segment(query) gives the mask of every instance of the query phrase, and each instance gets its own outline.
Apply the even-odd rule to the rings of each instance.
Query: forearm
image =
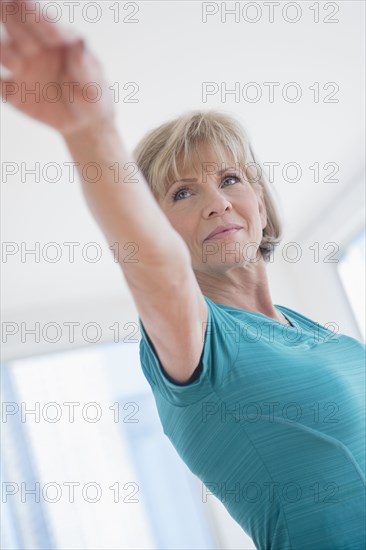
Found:
[[[113,123],[105,123],[91,129],[64,136],[65,142],[75,162],[79,163],[78,167],[83,193],[91,212],[103,231],[109,244],[118,243],[121,250],[126,243],[135,243],[139,262],[152,265],[159,259],[185,248],[185,243],[171,225],[156,201],[143,176],[137,169],[135,161],[128,152]]]

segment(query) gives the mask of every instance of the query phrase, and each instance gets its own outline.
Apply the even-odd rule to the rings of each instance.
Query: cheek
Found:
[[[248,219],[253,219],[259,217],[260,214],[258,201],[256,200],[255,196],[249,196],[251,197],[246,197],[246,200],[242,202],[242,203],[239,207],[239,211],[240,211],[242,215]]]
[[[194,239],[195,231],[192,225],[189,221],[190,220],[183,220],[177,227],[176,229],[184,239],[187,243],[190,242]]]
[[[192,231],[194,230],[189,226],[191,225],[188,218],[186,217],[179,217],[173,216],[175,217],[168,217],[169,220],[174,229],[178,232],[185,241],[191,239]]]

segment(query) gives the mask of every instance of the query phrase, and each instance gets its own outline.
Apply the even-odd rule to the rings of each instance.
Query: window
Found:
[[[12,361],[2,366],[2,435],[2,524],[1,547],[8,549],[81,550],[94,549],[216,549],[218,545],[210,526],[207,505],[202,502],[199,483],[183,462],[163,432],[152,393],[140,367],[137,344],[118,343],[90,346],[77,350]]]
[[[338,272],[340,277],[354,315],[356,321],[364,342],[366,341],[365,334],[365,284],[366,280],[365,273],[365,231],[363,230],[355,236],[346,249],[338,264]]]

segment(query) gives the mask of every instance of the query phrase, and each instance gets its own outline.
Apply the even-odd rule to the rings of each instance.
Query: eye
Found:
[[[173,193],[172,198],[173,201],[177,201],[186,198],[181,196],[180,193],[184,191],[189,193],[189,191],[186,186],[181,186]],[[235,180],[238,182],[242,181],[239,177],[234,174],[230,174],[226,176],[223,180],[224,184],[227,180]],[[235,181],[234,184],[236,183]]]
[[[233,179],[239,181],[241,181],[239,177],[238,177],[234,174],[229,174],[231,175],[227,175],[224,179],[224,182],[228,180],[229,179]]]
[[[175,193],[173,193],[172,197],[173,201],[180,200],[181,200],[182,197],[178,198],[178,194],[179,196],[182,191],[187,191],[187,188],[182,186],[183,187],[179,187]]]

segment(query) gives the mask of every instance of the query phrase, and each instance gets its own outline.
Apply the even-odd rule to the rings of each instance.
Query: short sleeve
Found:
[[[190,403],[196,400],[201,399],[214,391],[215,387],[222,379],[235,362],[239,347],[239,328],[234,318],[204,295],[208,308],[208,321],[202,325],[202,338],[204,343],[199,363],[194,374],[188,382],[184,383],[175,382],[168,374],[162,365],[154,347],[140,318],[138,318],[141,335],[140,346],[139,350],[141,367],[146,378],[154,392],[158,391],[169,401],[184,403]]]

